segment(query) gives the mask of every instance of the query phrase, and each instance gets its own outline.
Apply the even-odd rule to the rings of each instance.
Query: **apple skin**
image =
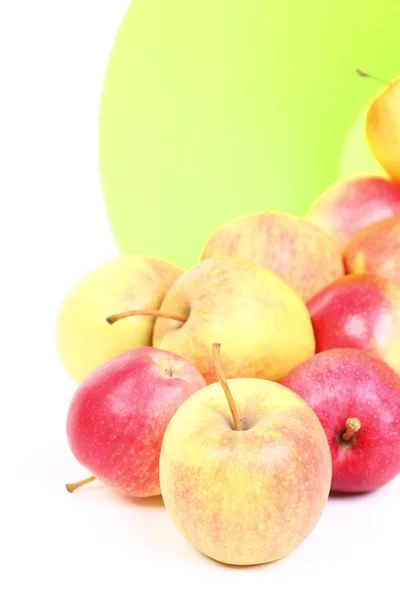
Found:
[[[201,260],[226,256],[239,257],[253,262],[270,270],[279,276],[295,290],[305,302],[320,290],[344,273],[340,251],[335,241],[308,221],[299,217],[281,213],[265,212],[234,219],[216,230],[203,249]]]
[[[400,181],[400,78],[398,78],[387,87],[374,99],[369,108],[366,116],[365,129],[367,142],[372,152],[376,159],[393,180]]]
[[[312,206],[307,214],[308,220],[332,236],[343,247],[351,237],[364,228],[374,223],[400,213],[400,185],[383,177],[375,176],[359,176],[341,180],[330,187]]]
[[[79,386],[73,398],[67,417],[67,435],[70,447],[76,459],[96,477],[107,485],[132,497],[145,497],[160,495],[159,472],[159,456],[164,432],[171,418],[179,407],[196,391],[205,385],[205,381],[197,369],[180,357],[154,348],[142,347],[122,354],[97,369]]]
[[[320,353],[296,368],[280,382],[306,400],[319,419],[324,429],[329,443],[333,464],[332,491],[350,493],[369,492],[377,489],[386,484],[400,473],[400,378],[388,365],[368,352],[356,349],[334,349]],[[343,441],[340,436],[346,429],[346,421],[350,418],[358,418],[361,422],[361,429],[348,441]]]
[[[348,243],[343,252],[344,262],[347,273],[371,273],[379,275],[397,285],[400,285],[400,216],[394,216],[369,226],[358,233]]]
[[[323,512],[330,490],[332,468],[330,452],[325,434],[316,416],[307,404],[293,392],[274,382],[254,379],[235,379],[228,382],[241,419],[243,431],[235,431],[229,407],[219,382],[197,391],[177,412],[166,430],[160,458],[160,477],[163,499],[169,514],[178,529],[197,550],[218,561],[233,565],[252,565],[270,562],[284,557],[300,545],[315,527]]]
[[[316,353],[333,348],[356,348],[368,350],[380,358],[400,374],[400,290],[388,281],[377,275],[365,274],[355,274],[342,277],[314,297],[308,304],[316,341]]]
[[[156,258],[138,255],[123,255],[103,263],[84,276],[73,288],[64,299],[57,316],[56,332],[57,346],[60,359],[70,377],[79,384],[93,371],[99,366],[118,355],[133,348],[151,345],[154,318],[145,316],[121,320],[112,327],[106,323],[107,317],[113,314],[135,309],[158,309],[166,292],[177,278],[183,273],[182,269],[166,261]]]
[[[281,279],[266,269],[255,264],[238,258],[225,257],[220,259],[211,259],[203,261],[182,275],[168,291],[160,308],[161,312],[173,312],[187,317],[187,322],[183,324],[169,319],[157,318],[154,330],[153,345],[184,357],[198,368],[208,383],[214,383],[217,379],[213,358],[209,349],[216,340],[224,345],[224,370],[228,378],[249,377],[278,380],[297,365],[313,355],[315,350],[315,342],[310,318],[306,306],[297,294]]]

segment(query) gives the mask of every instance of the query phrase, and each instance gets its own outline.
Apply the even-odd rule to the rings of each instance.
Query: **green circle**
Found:
[[[381,88],[379,83],[356,76],[355,69],[362,68],[389,80],[398,76],[400,48],[398,25],[400,21],[400,2],[385,0],[379,2],[310,0],[135,0],[126,13],[112,52],[104,83],[99,126],[99,157],[102,189],[112,230],[121,252],[137,252],[157,255],[187,267],[197,262],[203,245],[214,228],[229,219],[242,214],[264,210],[280,210],[303,216],[309,206],[337,177],[340,156],[347,133],[362,109]]]

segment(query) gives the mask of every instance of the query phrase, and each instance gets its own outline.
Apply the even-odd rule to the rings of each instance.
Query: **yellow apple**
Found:
[[[160,461],[160,476],[162,496],[168,512],[177,528],[196,549],[215,560],[232,565],[252,565],[270,562],[284,557],[300,545],[315,527],[323,512],[329,495],[332,473],[332,462],[327,438],[318,419],[311,409],[299,396],[277,383],[255,379],[234,379],[227,382],[218,364],[220,383],[215,383],[196,392],[179,408],[168,425],[162,445]]]
[[[278,381],[293,368],[314,354],[315,342],[312,326],[307,308],[295,291],[279,277],[270,271],[249,261],[237,258],[225,257],[203,261],[179,277],[166,294],[160,309],[160,313],[180,315],[183,322],[159,317],[154,325],[153,346],[181,355],[198,368],[209,384],[216,380],[215,370],[210,351],[211,344],[218,338],[226,347],[225,364],[228,377],[254,377]]]
[[[158,309],[166,292],[183,271],[179,267],[158,258],[136,255],[123,255],[100,265],[81,279],[65,298],[58,313],[57,322],[57,345],[60,358],[67,372],[75,382],[79,383],[98,367],[121,353],[136,347],[151,345],[154,317],[144,316],[123,320],[111,327],[106,320],[110,314],[139,308]]]
[[[368,110],[366,118],[366,136],[368,144],[374,156],[391,178],[396,181],[400,181],[400,77],[387,86],[373,101]]]

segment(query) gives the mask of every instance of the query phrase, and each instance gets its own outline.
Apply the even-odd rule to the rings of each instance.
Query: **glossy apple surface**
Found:
[[[333,465],[332,490],[339,492],[365,492],[372,491],[386,484],[400,473],[400,378],[388,365],[368,352],[354,349],[336,349],[322,352],[296,368],[281,381],[286,386],[306,400],[318,417],[326,433],[331,452]],[[347,440],[343,439],[348,419],[358,419],[361,427]]]
[[[315,335],[317,352],[333,348],[356,348],[368,350],[383,360],[400,374],[400,290],[388,281],[376,275],[364,274],[345,275],[314,297],[308,304]]]
[[[113,488],[134,497],[146,497],[160,494],[159,473],[159,456],[164,432],[172,416],[188,397],[206,384],[197,369],[180,357],[157,349],[142,347],[122,354],[97,369],[78,388],[71,403],[67,420],[67,434],[70,447],[76,459],[96,477]]]
[[[308,220],[325,231],[338,241],[342,248],[351,237],[364,228],[374,223],[400,213],[400,185],[386,178],[378,176],[356,176],[358,177],[347,178],[334,183],[311,207],[307,215]]]

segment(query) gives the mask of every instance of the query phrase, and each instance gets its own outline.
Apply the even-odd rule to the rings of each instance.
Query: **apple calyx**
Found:
[[[392,84],[386,80],[380,78],[370,74],[360,69],[356,69],[356,73],[361,77],[366,78],[370,78],[375,80],[388,86],[389,86]]]
[[[225,375],[222,367],[221,358],[221,343],[213,343],[212,348],[214,362],[218,379],[224,392],[226,397],[232,414],[234,427],[234,431],[240,431],[242,430],[240,418],[231,392]]]
[[[83,486],[96,480],[96,477],[93,476],[81,481],[74,484],[66,484],[66,488],[69,493],[72,493],[79,488]]]
[[[134,310],[109,316],[106,320],[108,324],[112,325],[118,321],[132,316],[149,316],[153,317],[171,319],[182,322],[182,323],[186,323],[187,319],[186,317],[173,313],[166,313],[161,311],[149,309],[141,309],[137,310]]]
[[[349,418],[346,422],[346,429],[342,435],[341,434],[341,439],[346,442],[350,441],[356,433],[360,430],[361,426],[361,421],[357,418]]]

